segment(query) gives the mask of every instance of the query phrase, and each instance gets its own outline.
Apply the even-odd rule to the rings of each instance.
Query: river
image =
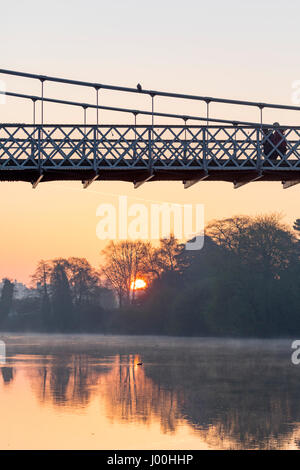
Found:
[[[30,335],[2,334],[0,338],[6,344],[6,360],[0,366],[0,449],[255,449],[296,449],[300,447],[300,367],[291,363],[291,340],[239,340],[204,338],[181,338],[84,335]]]

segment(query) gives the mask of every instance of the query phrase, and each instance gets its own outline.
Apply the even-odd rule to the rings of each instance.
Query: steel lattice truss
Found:
[[[276,147],[260,127],[240,126],[145,126],[108,125],[94,126],[72,125],[45,125],[1,124],[0,129],[0,180],[36,181],[38,177],[44,181],[65,180],[80,180],[87,181],[95,177],[105,180],[120,180],[138,183],[148,180],[169,180],[198,181],[202,179],[232,181],[238,186],[257,179],[290,182],[289,186],[300,179],[300,127],[285,127],[286,152],[282,153],[279,141]],[[270,158],[264,152],[266,140],[271,144],[273,150],[277,152],[277,158]]]

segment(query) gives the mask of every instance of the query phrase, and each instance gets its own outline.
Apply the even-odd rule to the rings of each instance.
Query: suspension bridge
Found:
[[[41,91],[39,96],[4,90],[0,92],[10,98],[33,102],[31,123],[0,123],[0,181],[29,181],[34,189],[42,182],[64,180],[79,180],[85,189],[95,181],[122,181],[133,182],[136,189],[145,182],[180,180],[186,189],[201,181],[222,181],[233,182],[235,189],[253,181],[280,181],[285,189],[300,182],[300,126],[274,126],[263,121],[263,110],[267,108],[292,111],[299,111],[300,107],[248,101],[243,101],[142,89],[140,85],[132,88],[94,83],[0,69],[0,74],[20,77],[40,81]],[[151,110],[131,109],[98,104],[100,89],[148,95],[151,99]],[[96,93],[95,103],[85,103],[45,97],[44,86],[47,81],[68,85],[75,85],[94,89]],[[155,111],[155,98],[160,97],[201,101],[206,104],[206,116],[185,115]],[[210,117],[210,103],[219,103],[258,108],[260,115],[259,122],[238,121]],[[83,122],[79,124],[49,124],[44,122],[45,103],[79,107],[83,112]],[[132,124],[106,124],[98,122],[100,109],[132,116]],[[87,124],[87,109],[96,109],[95,125]],[[148,125],[136,124],[138,116],[147,116],[152,122]],[[176,124],[163,125],[155,123],[157,118],[168,118]],[[36,122],[36,103],[41,105],[40,122]],[[280,138],[275,141],[273,137],[275,132]]]

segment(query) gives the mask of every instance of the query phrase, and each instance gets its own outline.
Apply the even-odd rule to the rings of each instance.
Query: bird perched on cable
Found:
[[[140,93],[142,91],[142,87],[140,83],[138,83],[137,85],[137,89]]]

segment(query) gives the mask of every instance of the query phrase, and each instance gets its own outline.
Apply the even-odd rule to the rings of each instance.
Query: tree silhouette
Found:
[[[2,280],[3,285],[1,294],[0,305],[0,315],[1,323],[5,321],[7,319],[12,307],[13,298],[14,286],[14,284],[8,279],[6,278]]]
[[[70,287],[66,271],[68,264],[65,260],[59,259],[54,261],[54,267],[51,273],[51,291],[53,314],[56,325],[60,331],[64,331],[71,327],[74,320],[72,321],[73,306]]]

